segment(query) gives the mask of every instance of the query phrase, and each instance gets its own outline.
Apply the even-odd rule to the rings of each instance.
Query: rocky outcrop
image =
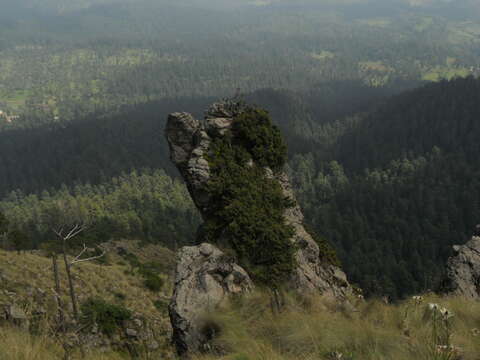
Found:
[[[247,272],[224,256],[222,252],[211,245],[204,244],[199,247],[186,247],[179,252],[178,259],[175,292],[170,308],[170,312],[174,333],[174,340],[180,353],[184,353],[190,350],[199,350],[208,339],[208,335],[201,331],[197,317],[214,307],[230,294],[241,293],[251,288],[252,284]],[[200,121],[187,113],[174,113],[169,115],[165,133],[170,146],[171,158],[185,180],[190,193],[204,220],[207,220],[212,206],[208,186],[211,175],[208,159],[210,145],[215,138],[224,136],[231,129],[236,117],[246,109],[240,104],[228,102],[214,104],[207,112],[204,120]],[[284,194],[295,205],[285,210],[285,221],[294,228],[294,235],[291,240],[297,250],[295,256],[297,265],[287,286],[299,293],[317,292],[342,300],[352,291],[344,273],[340,268],[321,261],[319,246],[304,228],[302,212],[296,201],[288,176],[283,172],[274,172],[266,167],[266,176],[276,179],[280,184]],[[223,243],[223,239],[219,239],[218,243]]]
[[[169,309],[173,330],[173,340],[180,355],[184,355],[188,352],[192,352],[207,349],[210,341],[213,337],[216,330],[208,320],[208,314],[216,309],[224,300],[230,296],[247,292],[253,288],[253,284],[247,272],[239,266],[229,257],[213,245],[205,243],[198,246],[185,247],[180,250],[177,256],[177,263],[174,294]]]
[[[480,237],[474,236],[469,242],[462,246],[454,246],[455,254],[447,261],[447,279],[445,285],[446,292],[472,299],[480,299]]]
[[[223,136],[232,126],[235,117],[245,109],[240,104],[229,102],[221,102],[213,105],[207,112],[204,120],[200,121],[187,113],[174,113],[169,116],[165,133],[170,146],[171,154],[171,159],[175,164],[185,180],[190,193],[195,203],[205,220],[209,213],[210,201],[207,185],[210,178],[209,164],[207,158],[210,144],[213,138]],[[324,294],[341,298],[345,297],[351,290],[344,273],[341,269],[335,266],[323,263],[320,259],[320,250],[317,244],[303,226],[303,214],[295,199],[288,176],[283,172],[274,174],[271,170],[266,169],[268,176],[276,178],[281,185],[284,193],[296,205],[285,212],[286,222],[294,226],[295,232],[292,241],[297,246],[298,250],[296,254],[297,266],[290,283],[290,287],[300,292],[319,291]]]

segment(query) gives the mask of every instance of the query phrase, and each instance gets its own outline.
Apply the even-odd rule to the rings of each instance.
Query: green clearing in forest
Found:
[[[431,69],[425,72],[422,77],[422,80],[431,81],[435,82],[446,79],[449,80],[460,77],[463,78],[468,76],[471,74],[468,68],[463,67],[453,68],[441,66],[436,67]]]
[[[7,107],[13,110],[19,110],[25,106],[26,99],[28,98],[29,94],[27,90],[16,90],[14,91],[8,91],[10,92],[4,91],[0,91],[0,103],[4,103]]]

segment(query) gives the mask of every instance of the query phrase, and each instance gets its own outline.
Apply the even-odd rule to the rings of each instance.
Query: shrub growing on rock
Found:
[[[231,131],[220,138],[215,138],[211,144],[209,160],[211,172],[211,178],[208,189],[211,196],[211,210],[204,228],[207,241],[221,242],[234,250],[241,265],[245,267],[257,281],[269,286],[278,286],[290,275],[295,266],[294,256],[295,248],[290,240],[294,233],[293,228],[285,222],[284,215],[286,209],[291,205],[291,201],[284,196],[281,186],[275,178],[267,175],[267,167],[274,171],[280,171],[286,160],[286,146],[278,129],[272,124],[267,112],[257,109],[248,109],[236,118]]]
[[[260,109],[249,108],[235,119],[233,130],[235,133],[235,137],[243,148],[248,151],[254,161],[261,167],[268,167],[274,170],[281,170],[285,164],[287,159],[287,147],[279,129],[273,124],[267,111]]]

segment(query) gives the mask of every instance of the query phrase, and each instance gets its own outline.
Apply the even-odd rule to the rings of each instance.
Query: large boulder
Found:
[[[445,286],[448,293],[472,299],[480,299],[480,237],[474,236],[469,242],[461,246],[454,246],[455,254],[447,261],[447,278]]]
[[[206,350],[214,335],[216,330],[208,320],[208,314],[214,311],[225,300],[234,295],[242,294],[249,291],[253,288],[253,284],[247,272],[235,263],[232,258],[228,256],[211,244],[204,243],[198,246],[183,247],[177,255],[177,263],[174,293],[169,308],[169,312],[173,329],[173,341],[180,356],[188,353]]]

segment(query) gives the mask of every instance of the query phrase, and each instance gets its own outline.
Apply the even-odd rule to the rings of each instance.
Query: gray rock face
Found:
[[[209,165],[206,157],[209,151],[209,145],[213,138],[224,136],[225,132],[231,128],[235,117],[243,111],[243,107],[234,103],[215,103],[206,113],[205,120],[201,121],[194,119],[192,115],[185,113],[174,113],[169,116],[166,131],[166,136],[170,145],[171,159],[177,166],[186,182],[191,195],[196,205],[204,218],[208,212],[210,200],[206,186],[210,178]],[[328,296],[343,298],[352,291],[344,273],[340,268],[320,262],[320,249],[312,237],[305,229],[303,225],[303,214],[296,201],[288,176],[284,173],[276,174],[267,168],[267,176],[276,178],[282,187],[284,194],[294,202],[295,206],[287,210],[285,214],[286,221],[294,227],[295,231],[292,242],[299,246],[296,256],[298,266],[291,279],[290,287],[300,292],[319,291]]]
[[[446,291],[453,294],[473,299],[480,299],[480,237],[474,236],[468,243],[462,246],[454,246],[455,255],[450,258],[447,263],[447,272]]]
[[[295,198],[292,187],[287,175],[283,172],[275,176],[280,184],[286,197],[290,198],[295,205],[286,211],[285,216],[286,222],[293,226],[296,231],[292,240],[296,245],[298,249],[296,255],[297,267],[293,275],[289,286],[300,293],[306,293],[314,291],[318,291],[326,296],[334,297],[339,299],[343,299],[352,292],[351,287],[347,280],[346,274],[338,267],[328,264],[322,263],[320,259],[320,250],[318,245],[309,233],[305,229],[303,224],[304,216]]]
[[[171,159],[176,165],[186,182],[188,188],[196,205],[203,214],[206,211],[209,203],[209,195],[205,188],[210,177],[209,166],[208,162],[205,158],[210,143],[210,139],[201,123],[191,115],[186,113],[174,113],[169,116],[166,129],[166,136],[170,146],[170,153]]]
[[[185,247],[180,250],[177,256],[177,263],[174,294],[169,307],[169,312],[173,328],[173,340],[180,355],[184,355],[189,352],[194,352],[204,350],[213,336],[216,329],[212,329],[208,322],[208,313],[214,310],[226,299],[230,296],[247,292],[253,288],[253,284],[248,274],[229,257],[213,245],[205,243],[198,246]]]

